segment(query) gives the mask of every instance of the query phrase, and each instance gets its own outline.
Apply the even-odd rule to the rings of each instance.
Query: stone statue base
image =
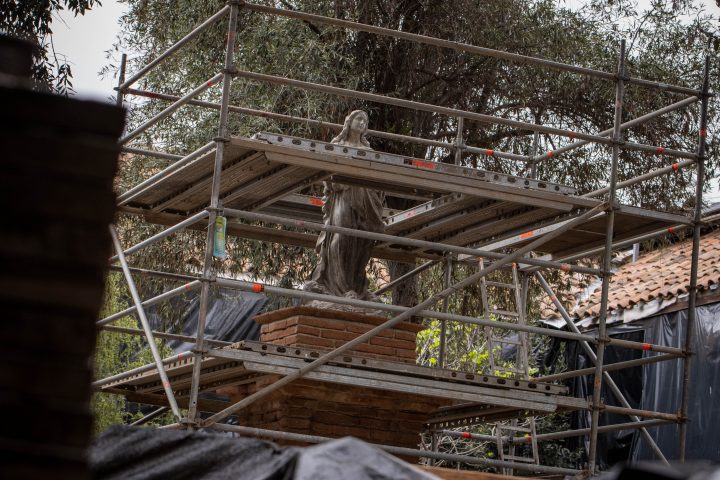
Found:
[[[369,315],[387,317],[389,312],[382,310],[369,307],[356,306],[338,303],[330,301],[320,300],[311,300],[303,303],[304,306],[321,309],[326,309],[344,312],[359,313]],[[313,281],[309,281],[303,285],[302,289],[309,292],[329,295],[333,294],[328,291],[321,285]],[[350,291],[345,294],[345,298],[381,303],[379,298],[368,291],[364,297],[359,296],[356,292]]]

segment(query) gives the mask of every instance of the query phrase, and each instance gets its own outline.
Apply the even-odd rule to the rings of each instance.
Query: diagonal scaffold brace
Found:
[[[176,419],[180,420],[181,414],[166,372],[164,366],[163,360],[158,350],[153,333],[146,315],[134,281],[129,270],[123,251],[114,227],[110,226],[109,228],[113,243],[123,270],[127,285],[134,303],[137,310],[137,315],[140,320],[156,366],[161,379],[162,385],[172,412]]]
[[[349,350],[367,341],[382,332],[413,316],[417,313],[436,304],[450,295],[463,289],[476,282],[486,275],[538,248],[568,230],[587,221],[597,213],[607,208],[607,204],[601,204],[587,211],[559,229],[545,236],[538,239],[493,263],[461,281],[431,296],[431,297],[360,336],[350,341],[301,368],[294,373],[286,376],[266,387],[208,418],[201,423],[201,427],[208,427],[247,407],[248,406],[309,373]]]

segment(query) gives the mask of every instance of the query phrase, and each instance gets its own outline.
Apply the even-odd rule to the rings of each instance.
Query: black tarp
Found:
[[[686,460],[711,460],[720,463],[720,395],[720,342],[720,302],[701,306],[696,309],[696,322],[691,349],[693,353],[690,377]],[[681,359],[645,366],[643,374],[644,392],[640,408],[675,413],[681,405],[683,365]],[[645,342],[683,348],[687,321],[687,309],[666,315],[660,315],[647,325],[645,332]],[[677,458],[679,428],[675,426],[666,426],[649,431],[667,458]],[[655,459],[644,441],[635,441],[632,460]]]
[[[181,479],[294,480],[334,480],[344,478],[362,480],[431,480],[437,478],[419,470],[400,460],[359,440],[348,437],[306,448],[278,446],[270,442],[214,432],[194,432],[121,426],[113,426],[97,438],[88,455],[93,478],[100,480]]]
[[[206,319],[205,338],[232,342],[243,340],[258,340],[260,333],[260,327],[253,319],[265,306],[269,300],[265,295],[225,288],[210,289],[210,294]],[[195,336],[197,332],[199,305],[199,294],[188,297],[179,296],[170,300],[173,310],[182,312],[178,322],[182,325],[182,335]],[[159,307],[150,307],[147,311],[148,318],[153,328],[161,328],[163,322]],[[177,353],[190,350],[193,344],[176,341],[169,341],[168,345]]]
[[[706,460],[720,462],[720,441],[717,436],[720,431],[720,401],[715,395],[720,379],[720,303],[699,306],[696,311],[696,327],[691,349],[696,354],[692,357],[690,384],[690,402],[688,412],[688,432],[686,454],[687,460]],[[611,375],[632,408],[674,413],[680,409],[682,390],[682,359],[615,371]],[[608,332],[612,337],[683,348],[687,321],[687,309],[651,317],[633,323],[610,328]],[[597,462],[603,468],[625,460],[637,461],[657,459],[636,429],[599,435]],[[674,424],[648,429],[668,460],[678,459],[679,428]],[[575,342],[569,342],[566,351],[569,370],[590,367],[591,363]],[[640,357],[642,351],[607,347],[604,362],[608,364]],[[592,377],[579,377],[568,382],[573,395],[583,397],[592,396]],[[590,421],[590,412],[575,412],[571,418],[571,428],[588,428]],[[600,414],[600,425],[630,422],[626,416],[604,414]],[[619,404],[605,385],[602,391],[602,401],[610,405]],[[568,447],[588,446],[587,436],[568,440]]]

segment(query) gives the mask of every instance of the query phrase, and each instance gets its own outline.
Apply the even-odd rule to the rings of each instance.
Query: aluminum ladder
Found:
[[[483,277],[480,282],[482,302],[486,319],[495,318],[520,325],[526,325],[526,311],[522,288],[516,263],[512,263],[512,283],[507,283],[501,278],[494,280]],[[486,343],[491,376],[507,374],[514,379],[528,379],[529,375],[529,350],[527,333],[518,332],[515,338],[496,335],[492,327],[485,327]],[[528,417],[527,426],[520,426],[517,419],[495,423],[494,429],[499,459],[505,461],[539,464],[539,458],[536,438],[535,417]],[[503,302],[502,308],[490,304],[489,287],[497,288],[499,292],[505,290],[513,291],[509,300]],[[509,365],[501,359],[502,350],[505,345],[516,345],[515,361]],[[516,447],[518,443],[530,444],[530,456],[516,455]],[[512,469],[505,468],[502,473],[512,475]],[[483,259],[480,259],[480,269],[484,267]],[[498,299],[505,297],[497,294]],[[495,271],[497,277],[501,274]],[[522,439],[519,443],[516,439]]]

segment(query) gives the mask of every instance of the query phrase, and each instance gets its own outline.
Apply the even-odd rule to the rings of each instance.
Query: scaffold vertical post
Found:
[[[454,163],[459,166],[462,164],[462,160],[463,152],[465,145],[463,140],[464,118],[461,116],[457,116],[457,130],[455,144],[455,158]]]
[[[220,184],[224,154],[224,148],[227,141],[227,131],[228,111],[234,66],[234,49],[240,2],[233,0],[230,4],[230,9],[223,75],[223,87],[214,165],[206,242],[206,246],[198,315],[197,338],[194,350],[194,360],[189,400],[188,415],[187,419],[189,428],[192,428],[196,420],[201,368],[201,362],[205,351],[204,334],[207,316],[210,291],[210,283],[212,279],[212,270],[214,227],[219,207]]]
[[[683,365],[682,394],[680,412],[682,419],[679,435],[679,462],[685,462],[685,456],[687,433],[687,416],[689,405],[689,383],[692,354],[692,343],[694,334],[696,318],[697,284],[701,227],[703,193],[705,166],[705,158],[709,83],[710,57],[706,54],[702,90],[701,106],[697,153],[696,192],[694,218],[691,265],[686,333],[684,346],[685,354]]]
[[[124,93],[120,86],[125,82],[125,78],[127,59],[127,54],[123,53],[121,59],[118,77],[118,85],[116,101],[116,106],[122,108],[124,99]]]
[[[440,319],[440,339],[438,361],[438,368],[445,368],[447,345],[446,347],[447,339],[447,320],[443,319]],[[446,258],[444,272],[444,289],[450,288],[452,277],[452,257],[449,253]],[[449,305],[449,297],[444,297],[442,305],[442,313],[448,313]]]
[[[598,438],[598,426],[601,395],[605,344],[607,340],[606,326],[608,305],[609,287],[612,263],[612,247],[614,231],[614,215],[616,199],[616,189],[618,164],[622,134],[621,128],[624,91],[625,63],[625,38],[620,41],[620,47],[616,85],[616,95],[611,169],[610,173],[608,201],[609,207],[607,211],[605,247],[602,279],[601,302],[598,330],[597,359],[595,367],[592,402],[590,444],[589,449],[589,470],[591,474],[595,473]]]

